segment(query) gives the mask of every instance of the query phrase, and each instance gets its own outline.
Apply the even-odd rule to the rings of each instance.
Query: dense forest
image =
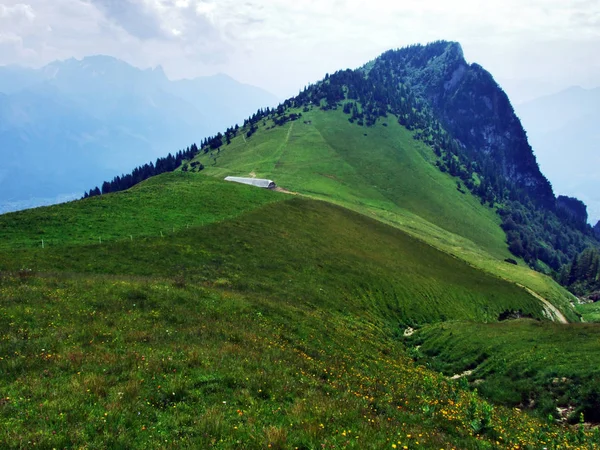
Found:
[[[600,300],[600,250],[597,248],[588,248],[574,258],[570,264],[564,266],[560,272],[559,281],[577,295],[588,295],[592,300],[596,301]]]

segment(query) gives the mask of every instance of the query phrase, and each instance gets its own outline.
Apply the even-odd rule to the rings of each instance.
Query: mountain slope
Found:
[[[479,271],[389,226],[330,204],[298,198],[286,199],[284,195],[223,182],[215,182],[201,175],[170,174],[140,185],[135,191],[116,195],[109,204],[103,197],[89,199],[81,204],[56,207],[57,216],[46,212],[43,226],[27,212],[8,215],[2,222],[14,237],[4,243],[12,252],[0,268],[14,271],[24,266],[38,272],[100,273],[174,277],[182,273],[192,281],[212,284],[219,280],[227,280],[226,285],[242,292],[254,291],[283,298],[292,292],[297,302],[315,302],[333,307],[343,304],[351,311],[367,311],[372,308],[386,318],[395,322],[418,324],[450,317],[493,321],[505,310],[523,310],[539,318],[545,318],[543,305],[524,290]],[[120,230],[142,219],[147,228],[156,230],[158,223],[146,223],[157,207],[161,212],[163,227],[147,237],[140,236],[139,229],[132,231],[137,236],[111,244],[109,240],[119,234],[109,232],[110,224],[103,226],[104,243],[86,244],[83,222],[91,211],[110,210],[111,202],[115,220]],[[128,216],[135,207],[123,209],[128,200],[142,206],[146,197],[158,194],[166,204],[185,193],[190,197],[196,188],[228,200],[197,201],[167,208],[158,205],[144,206],[134,215]],[[204,218],[183,217],[201,203],[204,210],[219,218],[226,210],[230,217],[248,208],[253,209],[232,219],[225,218],[199,229],[194,228],[200,223],[210,223]],[[19,240],[34,230],[46,237],[45,247],[18,250]],[[52,237],[68,224],[72,232],[61,240]],[[192,229],[184,228],[180,225],[190,220]],[[158,182],[163,186],[159,194],[154,188]],[[26,226],[37,222],[37,230]],[[169,221],[180,226],[167,227]],[[69,208],[72,213],[63,219]],[[244,208],[235,207],[235,201]]]
[[[271,118],[261,121],[250,138],[243,135],[247,129],[242,129],[229,145],[224,145],[218,150],[204,149],[196,159],[204,164],[204,174],[220,177],[234,175],[263,177],[272,179],[285,189],[339,204],[393,225],[419,238],[484,270],[529,287],[554,303],[563,311],[573,311],[569,304],[573,297],[549,278],[523,267],[503,262],[510,257],[498,216],[463,187],[459,191],[456,179],[434,166],[435,155],[432,149],[413,138],[413,134],[400,125],[391,116],[387,121],[380,119],[374,127],[366,128],[350,124],[341,110],[325,111],[314,109],[301,112],[302,118],[277,127]]]
[[[496,164],[501,175],[529,193],[532,200],[548,207],[553,207],[554,197],[551,186],[539,169],[523,128],[514,113],[508,97],[499,87],[490,73],[477,64],[467,64],[459,43],[442,41],[424,46],[413,46],[402,50],[386,52],[367,70],[373,70],[380,66],[392,71],[419,96],[427,100],[437,118],[450,133],[463,144],[470,154],[481,156],[488,161]]]
[[[155,177],[125,192],[0,216],[1,229],[10,231],[0,250],[0,331],[6,344],[0,351],[0,376],[5,387],[0,405],[0,441],[8,449],[25,439],[41,447],[98,446],[157,447],[167,442],[177,446],[226,448],[301,447],[383,448],[390,446],[481,448],[508,445],[526,447],[540,443],[595,445],[593,435],[583,430],[578,434],[511,409],[493,406],[460,385],[412,361],[398,338],[407,326],[456,317],[494,321],[500,312],[519,309],[543,319],[541,302],[513,284],[488,275],[385,224],[331,204],[211,179],[202,174],[171,173]],[[91,230],[109,236],[102,243],[86,241]],[[54,236],[43,249],[30,234]],[[131,229],[138,231],[135,237],[121,236]]]
[[[461,193],[456,188],[456,181],[439,171],[432,163],[435,157],[431,149],[413,139],[412,134],[394,122],[385,127],[383,118],[374,129],[365,129],[348,124],[346,116],[340,111],[315,111],[304,112],[301,119],[279,127],[263,127],[249,139],[238,138],[217,152],[208,153],[197,158],[205,164],[205,173],[216,176],[255,174],[259,177],[272,178],[285,189],[339,202],[350,202],[360,208],[387,211],[401,210],[407,218],[416,215],[453,233],[462,235],[500,257],[509,257],[498,219],[492,211],[482,207],[473,196]],[[468,226],[476,222],[478,227]]]
[[[0,66],[0,92],[7,93],[0,98],[0,155],[6,162],[0,175],[0,212],[23,205],[41,204],[63,194],[81,196],[86,189],[169,152],[174,152],[254,111],[257,107],[275,103],[276,99],[265,91],[219,76],[172,82],[166,77],[161,68],[150,70],[140,70],[116,59],[104,55],[52,63],[38,70]]]

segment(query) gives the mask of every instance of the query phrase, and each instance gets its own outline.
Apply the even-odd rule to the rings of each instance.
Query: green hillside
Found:
[[[292,296],[288,301],[314,303],[369,316],[378,313],[378,319],[388,320],[393,329],[399,325],[415,325],[454,318],[494,322],[503,311],[522,310],[539,318],[545,318],[543,305],[523,289],[478,270],[390,226],[328,203],[292,197],[285,201],[261,206],[258,201],[254,210],[234,218],[207,225],[130,240],[80,245],[74,244],[43,248],[14,249],[0,257],[0,270],[17,271],[22,268],[43,273],[87,273],[178,278],[188,282],[226,286],[241,292],[254,292],[281,298]],[[206,187],[225,187],[219,194],[255,191],[280,199],[281,194],[239,185],[213,181],[201,175],[194,176],[206,182]],[[162,176],[128,194],[142,199],[160,180]],[[164,179],[171,187],[177,175],[169,175]],[[195,175],[181,175],[181,186]],[[182,216],[188,207],[181,204]],[[146,215],[141,207],[139,217]]]
[[[413,138],[413,133],[402,127],[392,115],[388,121],[379,120],[374,127],[361,127],[348,123],[347,117],[340,110],[326,111],[314,109],[302,112],[301,119],[277,127],[269,120],[259,124],[258,129],[250,138],[240,135],[219,149],[200,154],[196,159],[205,165],[203,173],[219,178],[231,175],[271,178],[281,187],[289,191],[339,204],[394,226],[485,271],[528,287],[556,305],[572,320],[578,320],[570,305],[574,297],[549,278],[522,265],[517,267],[503,261],[512,256],[507,248],[506,237],[500,226],[500,219],[493,209],[482,205],[479,200],[468,191],[457,189],[457,180],[435,167],[435,156],[431,148]]]
[[[0,376],[3,382],[0,397],[0,447],[5,448],[246,448],[337,448],[360,449],[403,448],[447,449],[538,448],[540,444],[553,448],[594,448],[600,441],[592,432],[571,429],[541,421],[519,411],[491,405],[472,392],[430,370],[412,363],[397,340],[393,339],[382,326],[360,317],[312,305],[298,304],[165,280],[99,276],[66,276],[44,277],[3,274],[0,278]]]
[[[220,151],[200,156],[199,160],[204,163],[206,173],[215,176],[240,175],[273,178],[279,186],[289,190],[339,203],[347,204],[368,212],[388,211],[413,220],[423,219],[447,231],[464,237],[498,257],[510,257],[505,242],[505,235],[499,227],[500,220],[490,208],[482,208],[477,199],[471,195],[458,192],[455,180],[435,167],[435,158],[432,150],[421,142],[414,140],[411,132],[398,124],[396,118],[390,117],[389,123],[380,120],[374,128],[360,127],[348,123],[348,117],[340,111],[323,111],[314,109],[303,113],[301,119],[282,126],[268,129],[270,121],[250,138],[238,137],[228,146],[223,146]]]
[[[567,326],[529,320],[511,320],[506,322],[492,324],[452,322],[425,327],[410,337],[410,344],[418,347],[417,354],[432,368],[448,375],[460,374],[470,371],[466,379],[475,383],[482,394],[498,403],[536,409],[543,415],[559,416],[557,406],[562,409],[562,416],[576,422],[582,412],[587,420],[596,422],[600,420],[600,395],[598,384],[600,380],[597,369],[600,364],[598,345],[600,341],[600,327],[594,324],[575,324]]]
[[[255,208],[259,205],[286,199],[284,195],[235,185],[184,173],[166,173],[159,177],[151,178],[127,191],[82,200],[59,205],[0,215],[0,228],[1,232],[0,249],[8,250],[41,247],[44,239],[44,246],[48,248],[59,246],[136,239],[146,236],[157,236],[186,228],[210,223],[233,217]]]
[[[4,448],[40,447],[135,448],[405,448],[534,448],[541,443],[591,449],[599,441],[591,432],[574,430],[509,409],[492,405],[464,386],[411,361],[401,338],[407,326],[434,322],[452,317],[494,322],[502,311],[520,309],[540,319],[545,315],[539,301],[514,285],[472,267],[391,226],[332,204],[215,180],[202,174],[173,173],[157,177],[128,191],[50,208],[52,216],[37,228],[17,225],[33,223],[40,210],[0,216],[7,237],[0,253],[0,445]],[[90,243],[73,231],[92,226],[100,226],[112,240]],[[45,249],[25,239],[34,228],[55,237]],[[159,221],[151,193],[160,192],[171,230]],[[99,224],[89,212],[108,204],[105,223]],[[120,234],[138,225],[134,241]]]

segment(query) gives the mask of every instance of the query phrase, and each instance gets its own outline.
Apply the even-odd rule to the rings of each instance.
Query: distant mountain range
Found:
[[[129,170],[134,166],[174,152],[226,127],[264,106],[274,106],[279,99],[262,89],[240,83],[224,75],[219,75],[188,80],[170,81],[161,68],[141,70],[115,58],[104,56],[93,56],[78,60],[56,61],[38,70],[11,66],[0,67],[0,212],[45,204],[81,196],[90,186]]]
[[[520,117],[544,174],[550,179],[556,192],[579,198],[587,204],[591,223],[596,223],[600,218],[600,134],[600,88],[586,89],[579,87],[573,87],[558,93],[533,100],[515,107],[517,113]]]

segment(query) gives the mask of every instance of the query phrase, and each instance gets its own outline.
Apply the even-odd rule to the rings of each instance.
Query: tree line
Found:
[[[137,167],[130,173],[115,177],[110,181],[106,181],[102,183],[101,188],[97,186],[88,192],[86,191],[83,198],[91,197],[109,193],[122,191],[128,189],[141,182],[153,176],[173,171],[180,167],[184,161],[193,159],[198,154],[199,150],[195,143],[183,150],[179,150],[174,156],[170,153],[165,157],[159,157],[154,164],[151,162]],[[203,170],[203,166],[198,169]]]

